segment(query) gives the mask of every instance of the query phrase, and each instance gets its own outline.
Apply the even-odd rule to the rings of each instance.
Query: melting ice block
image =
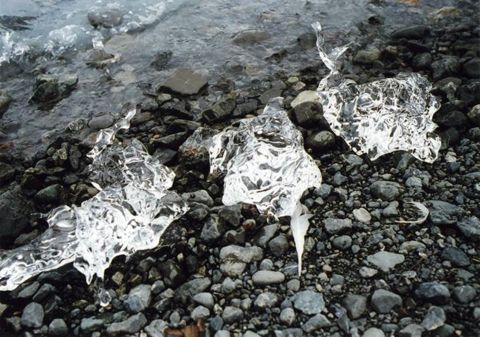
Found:
[[[321,25],[317,23],[313,25],[317,35],[317,46],[321,59],[330,71],[329,75],[322,79],[317,90],[323,108],[324,116],[334,133],[343,138],[354,151],[360,155],[365,153],[373,160],[385,154],[400,150],[409,152],[418,159],[431,163],[437,159],[441,143],[440,137],[432,133],[438,127],[432,120],[434,113],[439,109],[440,105],[436,98],[430,93],[433,85],[423,76],[416,73],[400,73],[394,78],[388,78],[364,84],[358,84],[351,80],[346,79],[339,73],[340,65],[339,58],[349,47],[342,47],[327,51],[325,45]]]
[[[311,187],[319,187],[321,183],[321,172],[310,156],[305,152],[301,133],[289,119],[286,111],[282,109],[283,99],[279,97],[272,100],[265,108],[262,114],[255,118],[239,120],[238,126],[228,128],[213,137],[209,143],[208,149],[210,157],[211,174],[225,174],[223,202],[226,206],[241,202],[256,205],[259,211],[271,214],[277,217],[288,216],[292,217],[291,222],[292,230],[297,247],[299,262],[299,273],[301,269],[301,257],[303,250],[303,238],[308,228],[308,215],[304,206],[300,204],[300,199],[305,190]]]
[[[146,152],[143,146],[138,140],[133,140],[127,147],[115,142],[115,135],[120,130],[129,128],[130,121],[136,113],[132,110],[112,127],[99,132],[96,144],[88,156],[92,158],[90,169],[93,184],[100,192],[78,206],[62,206],[53,210],[48,217],[49,228],[41,235],[28,244],[0,254],[0,290],[12,290],[29,278],[42,272],[58,268],[73,261],[75,267],[86,276],[86,280],[89,284],[95,274],[102,279],[106,270],[115,256],[122,255],[130,255],[139,250],[150,249],[158,245],[161,236],[169,225],[187,211],[187,205],[177,194],[167,190],[172,186],[175,174],[170,169],[162,165]]]

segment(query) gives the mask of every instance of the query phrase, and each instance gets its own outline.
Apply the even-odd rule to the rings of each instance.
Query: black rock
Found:
[[[306,142],[307,146],[311,148],[315,152],[319,154],[323,154],[327,150],[332,148],[335,146],[336,140],[335,136],[332,132],[328,131],[318,131],[320,132],[315,132],[311,134],[311,135],[307,137]]]
[[[462,68],[463,72],[467,77],[474,78],[480,78],[480,58],[473,58],[463,64]]]
[[[6,93],[7,92],[1,91],[0,92],[0,119],[7,110],[12,100],[11,96]]]
[[[423,53],[415,55],[415,56],[412,61],[412,65],[414,69],[418,70],[429,69],[432,62],[432,57],[430,53]]]
[[[460,70],[460,62],[458,58],[454,56],[444,56],[440,59],[435,61],[430,65],[433,71],[433,76],[434,80],[438,80],[445,77],[449,76],[453,76],[457,75]]]
[[[461,220],[461,221],[456,222],[456,224],[460,231],[464,234],[466,238],[476,241],[480,241],[480,221],[476,216],[472,216]]]
[[[450,203],[444,201],[438,200],[430,200],[430,206],[429,210],[430,212],[429,216],[431,221],[436,225],[449,225],[453,224],[457,221],[459,216],[465,212],[459,207]]]
[[[395,200],[401,193],[401,187],[398,183],[390,181],[376,181],[370,185],[370,191],[375,198],[379,198],[383,200],[390,201]]]
[[[53,204],[59,204],[63,201],[64,195],[64,190],[62,185],[58,184],[54,184],[46,187],[41,190],[35,194],[34,199],[37,203],[44,205]]]

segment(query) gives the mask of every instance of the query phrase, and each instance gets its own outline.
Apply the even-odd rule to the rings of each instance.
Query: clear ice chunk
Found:
[[[359,155],[366,154],[373,160],[388,153],[400,150],[407,151],[420,160],[431,163],[437,159],[441,143],[440,137],[432,132],[438,127],[432,120],[434,114],[440,107],[438,100],[430,93],[432,86],[428,79],[418,73],[400,73],[394,78],[388,78],[364,84],[358,84],[352,80],[345,79],[339,71],[340,65],[339,59],[349,46],[337,48],[330,51],[326,49],[321,25],[317,23],[313,25],[317,35],[317,46],[321,59],[331,72],[321,80],[317,90],[322,105],[325,118],[336,135],[342,137],[351,148]]]
[[[116,256],[123,255],[128,256],[139,250],[151,249],[157,246],[161,236],[169,225],[187,211],[187,205],[177,194],[167,190],[172,186],[175,175],[172,170],[157,161],[145,151],[142,143],[134,139],[125,147],[114,140],[118,131],[129,128],[131,118],[135,115],[135,110],[130,110],[127,115],[112,127],[99,132],[95,146],[88,155],[92,160],[90,167],[92,183],[100,191],[95,196],[85,201],[79,206],[62,206],[51,211],[47,220],[49,227],[44,233],[28,244],[0,254],[0,290],[12,290],[26,280],[42,272],[58,268],[73,261],[75,267],[85,275],[87,283],[91,282],[94,275],[103,278],[104,272]]]
[[[255,205],[260,212],[269,214],[277,217],[290,216],[292,229],[297,247],[299,263],[299,273],[301,269],[301,257],[303,250],[303,239],[308,227],[308,214],[305,207],[301,205],[300,200],[305,190],[312,187],[319,187],[321,183],[321,174],[318,167],[310,156],[305,152],[301,133],[289,119],[286,111],[282,109],[283,99],[279,97],[272,100],[265,108],[262,114],[254,118],[240,120],[237,125],[228,128],[211,138],[208,147],[210,159],[210,174],[215,175],[224,174],[224,192],[222,200],[225,205],[231,205],[242,202]]]

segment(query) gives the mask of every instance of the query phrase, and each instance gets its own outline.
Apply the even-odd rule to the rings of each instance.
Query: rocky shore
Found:
[[[236,90],[231,80],[224,79],[212,84],[204,72],[180,67],[168,80],[144,87],[144,97],[130,129],[121,136],[125,141],[137,137],[157,159],[174,169],[177,177],[173,187],[191,206],[188,214],[171,225],[158,249],[138,253],[129,259],[117,258],[106,273],[104,285],[113,299],[107,307],[101,307],[97,298],[98,284],[86,285],[83,276],[71,266],[43,274],[11,292],[0,293],[0,331],[2,336],[186,336],[244,337],[351,336],[377,337],[480,336],[480,31],[477,14],[458,8],[446,7],[436,12],[427,25],[406,26],[389,32],[380,16],[371,16],[359,28],[364,38],[345,59],[345,73],[361,84],[407,71],[424,73],[434,84],[434,92],[443,105],[434,118],[443,143],[439,158],[433,165],[422,163],[404,152],[386,155],[374,162],[356,155],[328,129],[314,91],[327,70],[316,61],[289,74],[275,74],[268,80],[253,83],[249,90]],[[287,218],[274,223],[249,205],[223,206],[221,200],[223,188],[221,179],[208,180],[208,155],[178,151],[181,144],[200,126],[219,130],[238,119],[259,114],[269,99],[281,95],[292,120],[304,134],[305,146],[319,165],[325,183],[305,195],[303,202],[314,215],[306,237],[303,274],[297,276],[297,258]],[[0,152],[0,248],[8,249],[28,242],[47,227],[40,214],[62,204],[78,204],[98,192],[88,182],[86,154],[94,142],[96,131],[111,126],[121,113],[100,113],[95,118],[71,122],[65,133],[30,161]],[[75,89],[77,77],[55,78],[40,74],[31,100],[37,104],[53,105]],[[406,200],[422,202],[431,212],[425,222],[418,224],[401,223]],[[267,33],[259,31],[237,41],[256,43]],[[313,35],[298,38],[302,48],[315,48]],[[7,92],[0,94],[0,114],[8,108],[10,100]]]

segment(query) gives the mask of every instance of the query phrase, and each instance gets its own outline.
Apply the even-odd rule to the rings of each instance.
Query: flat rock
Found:
[[[396,265],[404,262],[405,258],[402,254],[398,254],[384,251],[381,251],[367,257],[367,261],[372,264],[376,266],[385,272],[388,272],[396,266]]]
[[[293,297],[293,302],[295,309],[299,310],[305,314],[310,315],[318,314],[325,308],[325,303],[323,297],[320,293],[310,290],[306,290],[297,293]]]
[[[451,225],[457,222],[460,215],[465,212],[459,207],[450,203],[444,201],[438,200],[430,200],[430,204],[429,211],[430,211],[429,216],[433,224],[438,225]]]
[[[448,288],[444,285],[437,282],[426,282],[420,284],[415,291],[415,294],[418,298],[431,303],[438,304],[445,304],[449,302],[450,298],[450,293]]]
[[[349,219],[327,218],[323,221],[325,226],[326,231],[330,234],[336,234],[347,231],[347,230],[352,228],[352,221]]]
[[[195,71],[190,69],[184,68],[178,68],[161,86],[161,87],[182,95],[194,95],[199,93],[201,89],[207,85],[208,81],[208,77],[205,71]]]
[[[392,292],[383,289],[379,289],[374,292],[371,299],[371,303],[374,309],[379,313],[388,313],[394,308],[403,304],[402,298],[398,295]]]
[[[316,315],[312,317],[306,322],[302,325],[302,329],[306,332],[308,333],[327,327],[332,325],[332,324],[328,319],[327,317],[322,314],[316,314]]]

